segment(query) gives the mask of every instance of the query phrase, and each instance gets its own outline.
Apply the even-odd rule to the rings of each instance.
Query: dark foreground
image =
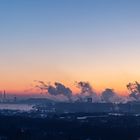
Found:
[[[114,115],[100,114],[64,114],[62,115],[52,115],[46,118],[35,118],[24,116],[26,117],[18,116],[0,116],[0,140],[139,140],[140,136],[140,118],[139,116],[129,115],[118,116]]]

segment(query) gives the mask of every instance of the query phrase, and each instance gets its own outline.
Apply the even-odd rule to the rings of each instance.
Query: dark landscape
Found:
[[[98,114],[98,113],[89,114],[83,113],[73,113],[75,114],[71,114],[51,115],[47,117],[49,118],[34,118],[27,116],[6,116],[0,115],[0,139],[3,140],[57,140],[119,140],[139,140],[140,136],[140,116],[135,116],[131,114],[126,114],[122,116],[118,116],[110,115],[103,113]],[[81,117],[86,115],[88,117],[85,119],[81,119],[83,118]],[[82,116],[78,118],[77,120],[77,116]],[[95,117],[90,117],[90,116],[94,116]]]

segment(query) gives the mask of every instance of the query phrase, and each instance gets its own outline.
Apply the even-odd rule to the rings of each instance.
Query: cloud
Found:
[[[136,100],[140,100],[140,84],[136,81],[133,83],[128,83],[126,86],[130,93],[129,96],[130,97],[134,98]]]
[[[101,100],[104,102],[110,102],[115,103],[113,102],[118,102],[118,98],[119,99],[117,95],[113,90],[114,89],[107,88],[102,92],[101,96]]]
[[[81,90],[80,93],[82,95],[89,96],[96,93],[93,92],[93,90],[90,84],[87,82],[79,81],[81,82],[76,82],[77,87]]]
[[[44,92],[54,96],[61,95],[63,95],[69,98],[70,99],[72,95],[72,92],[70,88],[66,87],[62,83],[56,82],[55,81],[54,85],[49,84],[51,83],[46,84],[45,82],[41,81],[36,81],[38,84],[34,87],[39,88],[44,94]]]

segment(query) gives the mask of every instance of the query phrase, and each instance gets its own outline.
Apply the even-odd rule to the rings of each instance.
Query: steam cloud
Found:
[[[135,99],[136,100],[140,100],[140,85],[136,80],[135,83],[130,83],[126,85],[128,90],[130,91],[130,93],[129,97],[131,97]]]
[[[68,97],[70,97],[72,95],[72,91],[70,90],[71,89],[66,87],[62,84],[57,82],[56,81],[54,85],[56,86],[49,85],[48,88],[48,93],[50,93],[52,95],[57,95],[62,94]]]
[[[103,90],[101,97],[102,101],[107,102],[117,102],[117,97],[118,99],[117,94],[112,90],[114,89],[106,88],[104,92]]]
[[[38,83],[37,84],[35,87],[41,90],[42,93],[47,93],[47,95],[51,95],[50,96],[62,98],[62,96],[67,98],[70,101],[87,101],[87,99],[92,98],[92,101],[95,102],[105,102],[118,103],[120,102],[125,103],[127,102],[137,100],[135,101],[140,101],[140,84],[137,82],[127,84],[127,89],[128,89],[130,93],[128,97],[119,96],[118,94],[114,92],[114,90],[110,88],[106,88],[101,94],[102,95],[97,94],[94,92],[92,87],[89,82],[85,82],[81,81],[80,82],[76,82],[76,88],[77,86],[80,90],[80,93],[76,95],[72,94],[72,90],[68,87],[67,88],[64,84],[57,82],[56,81],[53,85],[49,83],[45,83],[44,81],[34,81]]]
[[[57,82],[54,83],[54,85],[49,84],[51,83],[46,84],[45,82],[41,81],[37,81],[39,85],[36,85],[36,87],[40,89],[42,92],[49,93],[51,95],[55,96],[59,95],[63,95],[67,97],[69,100],[71,98],[72,94],[72,92],[70,88],[66,87],[62,84]]]
[[[80,81],[82,82],[75,82],[77,83],[77,87],[82,91],[80,93],[81,95],[90,96],[96,93],[93,92],[93,90],[91,86],[88,82],[84,82]]]

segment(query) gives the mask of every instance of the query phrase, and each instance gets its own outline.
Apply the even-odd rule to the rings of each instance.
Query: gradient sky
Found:
[[[41,80],[54,82],[55,81],[63,82],[65,84],[75,90],[73,83],[76,81],[89,81],[97,91],[102,91],[106,87],[111,88],[120,93],[124,93],[126,90],[126,83],[136,81],[134,80],[140,81],[140,0],[0,0],[0,89],[5,89],[10,92],[21,92],[30,87],[30,85],[35,80]]]

